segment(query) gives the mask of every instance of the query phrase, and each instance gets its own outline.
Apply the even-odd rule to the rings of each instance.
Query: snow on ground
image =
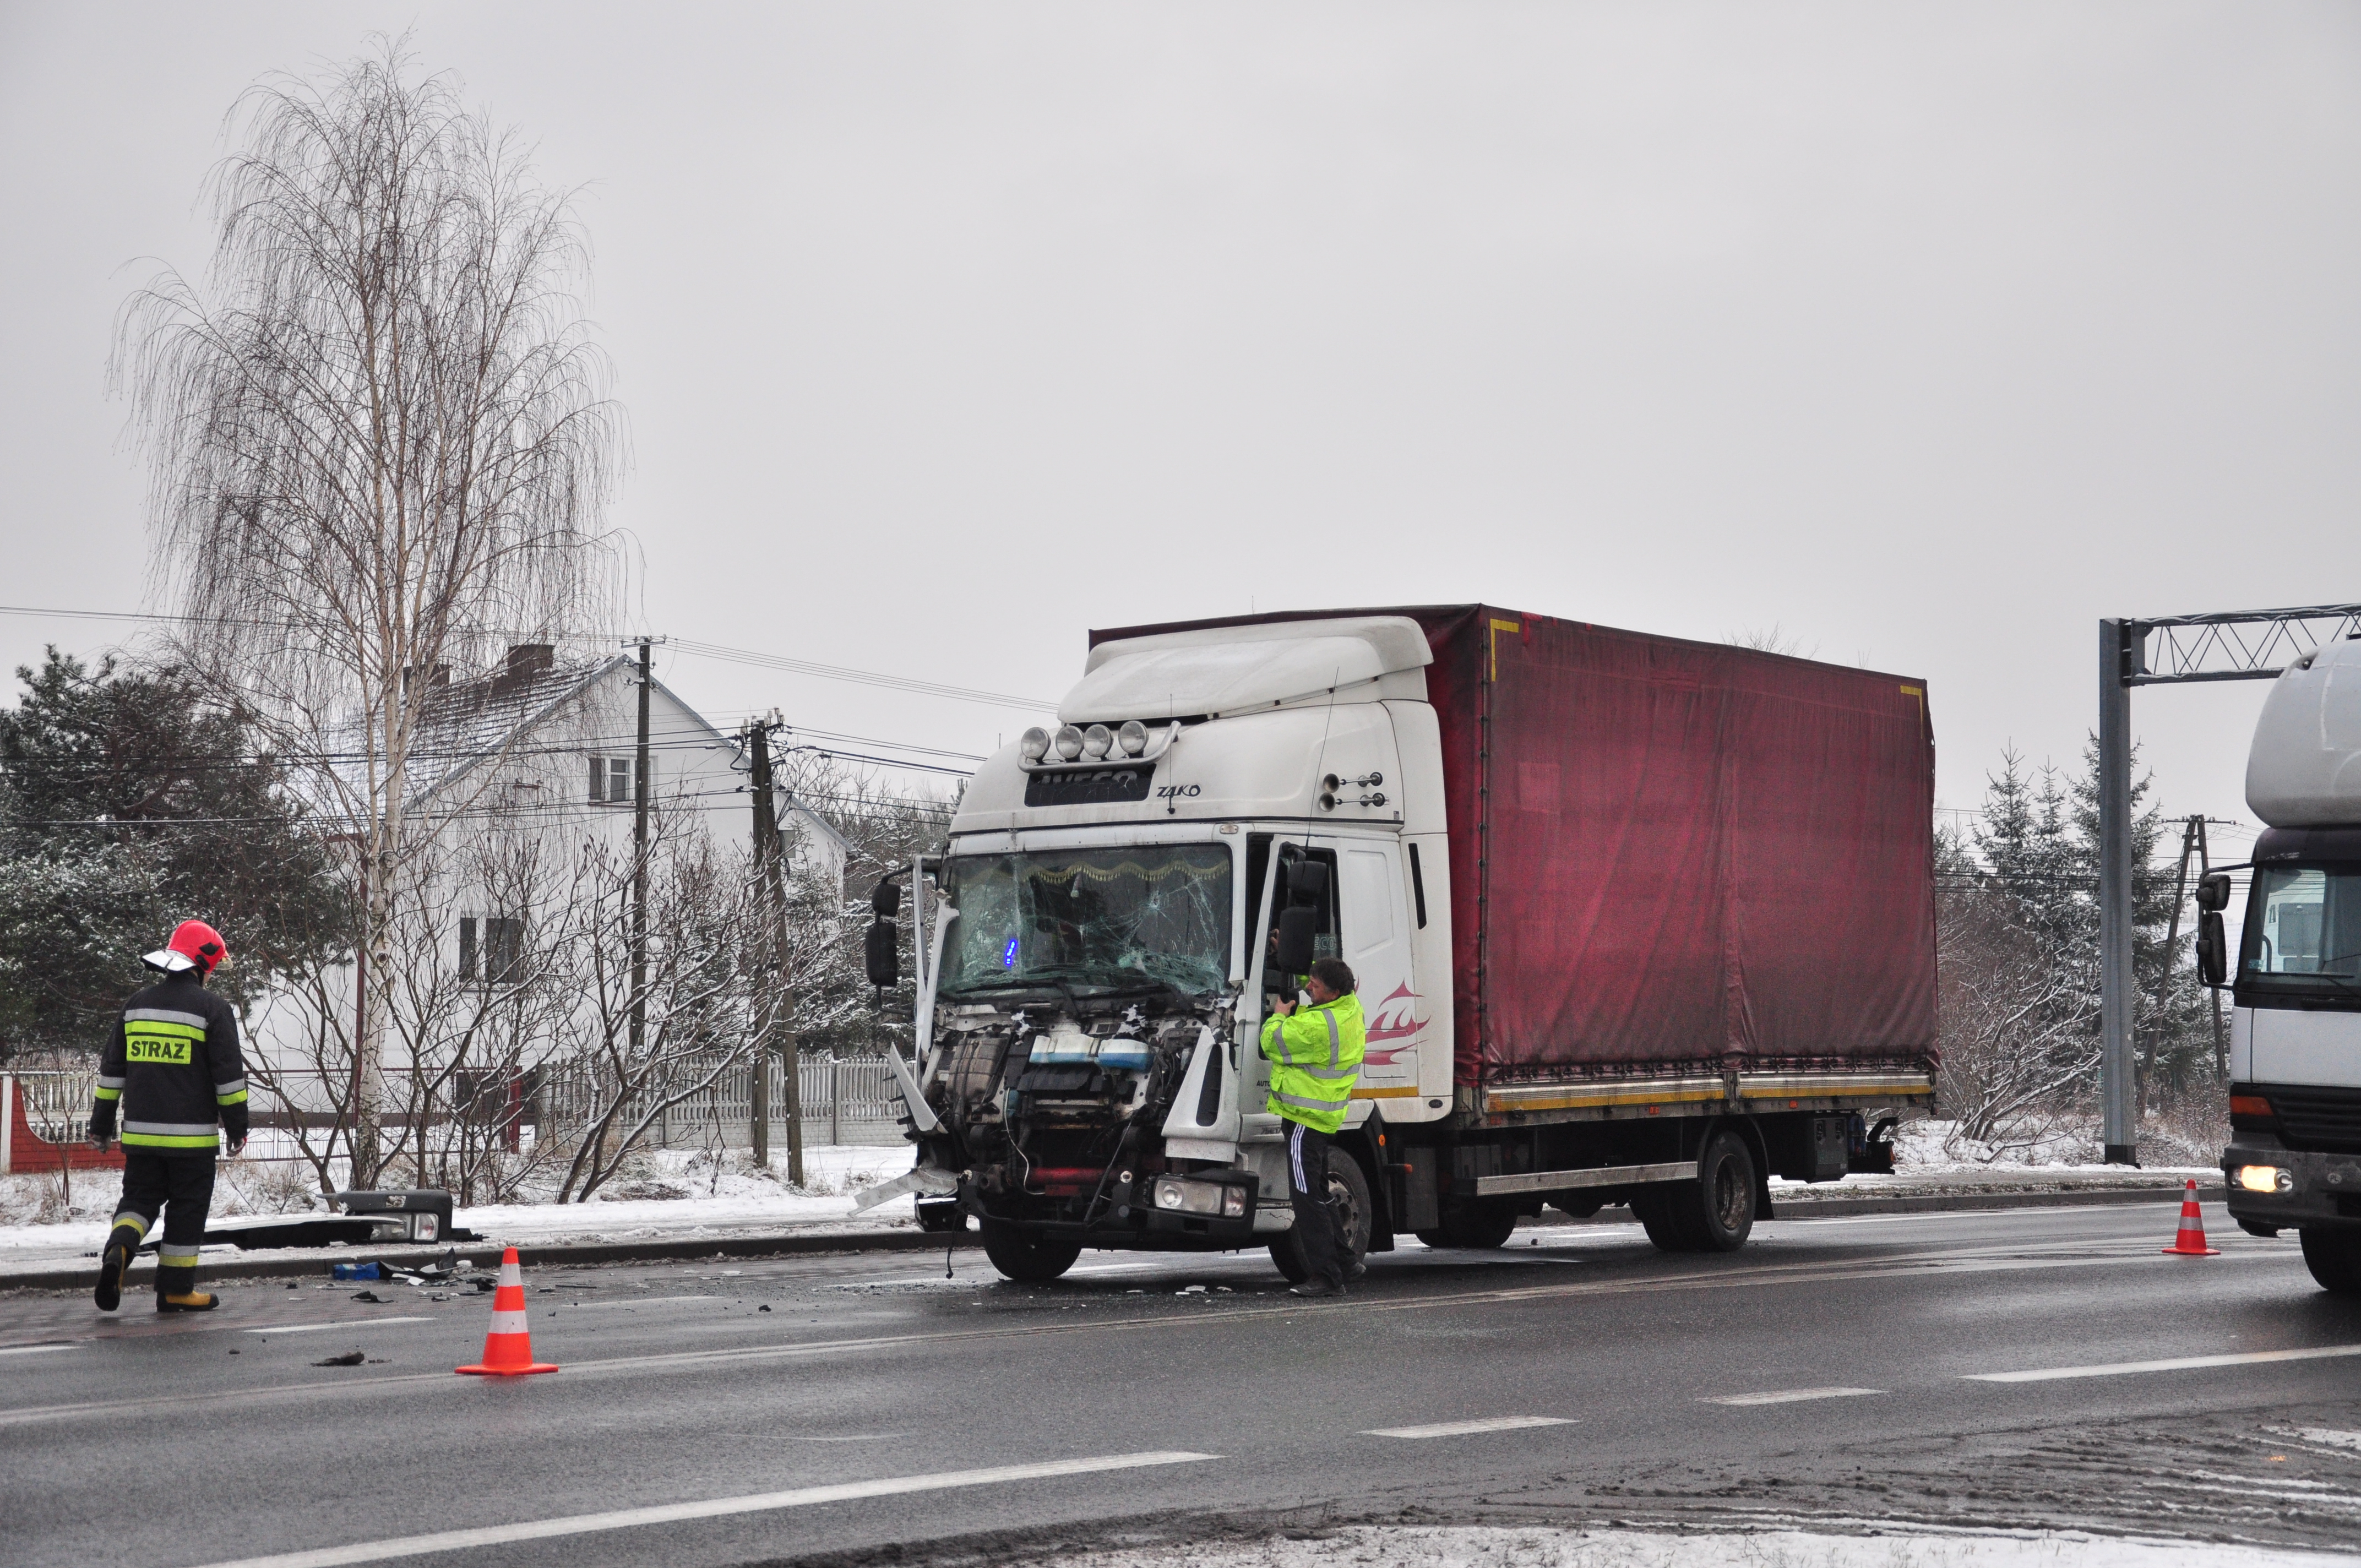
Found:
[[[2361,1556],[2155,1541],[2130,1541],[2065,1531],[1826,1534],[1783,1529],[1747,1533],[1490,1527],[1354,1527],[1307,1538],[1191,1547],[1166,1546],[1088,1553],[1036,1563],[1036,1568],[2318,1568],[2361,1563]]]
[[[655,1151],[641,1158],[586,1204],[520,1203],[461,1208],[456,1223],[503,1242],[547,1244],[571,1240],[625,1240],[796,1228],[911,1223],[916,1219],[912,1198],[897,1197],[855,1216],[852,1200],[862,1189],[907,1171],[913,1160],[908,1146],[831,1146],[806,1150],[806,1182],[800,1190],[785,1184],[785,1152],[774,1153],[771,1176],[757,1171],[742,1152],[725,1153],[718,1162],[701,1151]],[[0,1274],[98,1251],[120,1197],[121,1175],[112,1170],[73,1172],[70,1213],[55,1174],[0,1177]],[[216,1179],[213,1217],[327,1211],[313,1200],[311,1168],[278,1159],[223,1159]],[[406,1185],[406,1176],[390,1171],[387,1185]],[[269,1152],[259,1136],[248,1154]]]

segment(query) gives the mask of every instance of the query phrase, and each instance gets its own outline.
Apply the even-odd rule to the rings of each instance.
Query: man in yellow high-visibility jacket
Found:
[[[1291,1290],[1297,1296],[1316,1297],[1342,1293],[1347,1266],[1327,1183],[1328,1160],[1334,1135],[1342,1128],[1366,1051],[1366,1025],[1351,969],[1338,959],[1315,960],[1307,980],[1308,1007],[1277,1000],[1262,1029],[1259,1048],[1271,1064],[1268,1109],[1286,1122],[1289,1180],[1301,1255],[1312,1272]]]

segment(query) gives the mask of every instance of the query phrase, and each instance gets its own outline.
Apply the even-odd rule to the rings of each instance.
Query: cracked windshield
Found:
[[[952,924],[940,989],[944,992],[1055,985],[1075,993],[1165,987],[1195,996],[1222,990],[1228,981],[1232,865],[1227,846],[1198,843],[955,858],[947,862],[945,894],[961,917]]]

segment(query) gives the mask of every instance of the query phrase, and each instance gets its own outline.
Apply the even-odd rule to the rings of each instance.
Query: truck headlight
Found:
[[[1104,724],[1093,724],[1083,733],[1083,754],[1093,761],[1104,758],[1108,753],[1114,742],[1113,733]]]
[[[2292,1172],[2283,1168],[2266,1165],[2240,1166],[2235,1174],[2235,1179],[2241,1189],[2251,1192],[2284,1194],[2294,1190],[2295,1183]]]
[[[1157,1209],[1237,1219],[1246,1213],[1246,1196],[1243,1186],[1191,1180],[1174,1177],[1161,1177],[1153,1185],[1153,1201]]]
[[[1137,757],[1143,754],[1148,745],[1148,736],[1146,726],[1139,720],[1135,719],[1125,722],[1116,732],[1117,742],[1124,754],[1130,757]]]
[[[1020,753],[1026,762],[1039,762],[1048,751],[1051,738],[1046,728],[1036,726],[1027,729],[1020,739]]]
[[[1084,739],[1082,730],[1073,725],[1063,725],[1057,731],[1053,741],[1061,759],[1071,762],[1080,757],[1083,748]]]

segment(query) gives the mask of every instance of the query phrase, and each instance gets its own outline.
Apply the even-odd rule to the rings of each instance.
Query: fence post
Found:
[[[829,1066],[829,1070],[830,1140],[831,1146],[841,1146],[841,1062],[832,1057]]]
[[[0,1176],[11,1174],[13,1168],[13,1132],[16,1116],[16,1080],[14,1075],[0,1075]]]

